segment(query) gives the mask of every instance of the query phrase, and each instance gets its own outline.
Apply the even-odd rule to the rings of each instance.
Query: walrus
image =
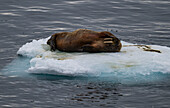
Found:
[[[86,29],[78,29],[72,32],[62,32],[53,34],[47,42],[48,46],[49,44],[51,48],[51,51],[55,51],[57,48],[59,51],[70,52],[90,52],[94,53],[101,52],[119,52],[121,49],[122,45],[119,39],[111,33],[107,31],[99,32]]]

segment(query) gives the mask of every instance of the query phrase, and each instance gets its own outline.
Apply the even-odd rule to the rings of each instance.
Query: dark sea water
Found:
[[[0,0],[0,69],[2,69],[6,66],[11,66],[7,65],[18,57],[16,53],[21,46],[28,42],[30,42],[34,39],[40,39],[45,38],[57,32],[72,31],[80,28],[84,28],[99,31],[110,31],[122,40],[130,43],[147,44],[166,46],[170,47],[170,0],[93,0],[81,0],[77,1],[65,0]],[[79,76],[72,77],[68,76],[46,75],[31,75],[22,77],[6,76],[0,72],[0,108],[58,108],[56,107],[71,108],[87,107],[94,108],[104,107],[121,108],[170,108],[170,76],[166,74],[163,80],[157,81],[152,81],[143,83],[125,84],[102,80],[97,78],[77,77]]]

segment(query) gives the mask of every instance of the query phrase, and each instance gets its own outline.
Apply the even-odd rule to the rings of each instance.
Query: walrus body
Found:
[[[49,40],[48,39],[47,44],[51,46],[51,50],[54,51],[57,49],[61,51],[70,52],[119,52],[122,46],[120,40],[111,33],[106,31],[102,32],[98,32],[90,30],[84,29],[78,29],[78,30],[71,32],[65,32],[57,33],[53,34]]]

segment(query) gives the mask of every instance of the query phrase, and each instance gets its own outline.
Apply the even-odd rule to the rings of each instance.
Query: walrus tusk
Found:
[[[104,44],[113,44],[113,41],[104,41]]]
[[[114,39],[112,38],[104,38],[104,41],[112,41]]]

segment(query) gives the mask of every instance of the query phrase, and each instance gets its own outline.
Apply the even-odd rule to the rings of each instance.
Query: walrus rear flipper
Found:
[[[56,35],[52,35],[51,37],[47,42],[48,46],[49,44],[51,48],[51,51],[55,51],[56,49]]]

